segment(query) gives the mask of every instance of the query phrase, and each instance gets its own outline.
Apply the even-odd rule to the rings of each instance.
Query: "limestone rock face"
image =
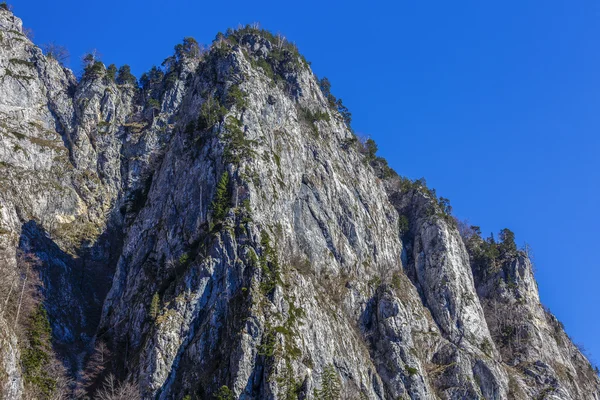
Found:
[[[562,325],[551,313],[540,304],[539,296],[530,261],[525,254],[519,254],[494,270],[483,273],[476,271],[477,292],[486,313],[487,322],[505,363],[515,371],[521,373],[524,385],[514,386],[515,393],[522,393],[524,398],[536,398],[547,392],[547,398],[575,399],[582,398],[596,399],[599,397],[596,379],[597,374],[564,332]]]
[[[161,73],[151,75],[138,86],[114,77],[100,62],[88,68],[80,80],[24,37],[19,18],[0,8],[0,258],[9,281],[0,288],[16,305],[27,270],[38,278],[37,290],[52,327],[54,351],[70,376],[93,391],[109,371],[120,380],[135,382],[143,399],[202,399],[225,393],[241,399],[321,399],[329,392],[342,399],[417,399],[600,398],[600,383],[590,364],[567,337],[558,321],[541,306],[530,264],[523,252],[483,270],[474,267],[472,255],[454,220],[443,212],[431,190],[402,184],[402,180],[368,156],[297,50],[283,39],[250,27],[219,37],[208,51],[180,47]],[[19,399],[30,384],[20,358],[25,336],[0,312],[0,379],[4,399]],[[102,375],[90,379],[85,369],[100,343],[109,349]]]

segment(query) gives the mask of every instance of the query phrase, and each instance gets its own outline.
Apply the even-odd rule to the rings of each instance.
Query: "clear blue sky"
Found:
[[[415,178],[422,177],[443,196],[450,198],[456,215],[482,227],[485,233],[508,227],[516,233],[519,244],[526,241],[533,246],[542,301],[558,316],[576,342],[581,343],[600,361],[600,267],[598,231],[600,227],[600,3],[591,0],[503,1],[306,1],[289,4],[272,1],[154,1],[85,2],[72,0],[11,0],[16,12],[35,33],[35,43],[54,41],[70,48],[72,68],[79,70],[79,57],[92,48],[100,49],[105,63],[130,64],[137,76],[173,53],[172,48],[185,36],[194,36],[199,42],[210,43],[218,31],[255,21],[295,42],[319,76],[329,76],[334,94],[342,98],[353,114],[353,126],[358,133],[372,136],[379,144],[380,152],[400,174]]]

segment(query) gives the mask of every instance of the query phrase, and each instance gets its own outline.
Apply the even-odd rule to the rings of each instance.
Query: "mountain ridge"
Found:
[[[530,263],[524,253],[484,240],[475,232],[461,235],[445,201],[423,185],[397,176],[377,154],[372,142],[363,146],[349,128],[347,110],[318,81],[296,48],[283,39],[251,26],[219,35],[205,54],[188,39],[162,70],[151,70],[138,89],[124,70],[112,71],[92,58],[80,81],[24,37],[20,20],[5,10],[0,10],[2,85],[0,167],[3,171],[1,256],[14,281],[3,284],[12,317],[20,314],[21,302],[12,292],[21,287],[32,291],[21,333],[0,317],[5,398],[35,395],[46,399],[60,391],[97,393],[109,373],[135,387],[143,398],[366,398],[463,399],[543,398],[554,399],[600,398],[598,377],[555,320],[541,305]],[[34,330],[39,303],[47,314],[53,333]],[[51,382],[61,365],[76,382]]]

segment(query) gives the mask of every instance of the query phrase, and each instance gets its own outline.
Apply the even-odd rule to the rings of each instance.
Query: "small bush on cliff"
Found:
[[[486,337],[482,342],[480,347],[481,349],[486,355],[491,356],[493,351],[493,348],[490,342]]]
[[[276,252],[275,251],[271,244],[269,235],[263,231],[261,235],[261,240],[262,252],[259,261],[263,275],[260,287],[263,294],[267,295],[273,291],[277,284],[281,282],[280,272],[280,268]]]
[[[233,393],[226,385],[220,387],[218,391],[214,394],[214,398],[217,400],[234,400],[235,398],[234,394]]]
[[[229,89],[226,96],[226,103],[228,107],[235,106],[239,110],[243,110],[248,106],[247,98],[247,94],[240,89],[238,85],[232,85]]]
[[[263,334],[261,343],[258,347],[258,354],[264,357],[274,357],[277,347],[277,336],[275,331],[271,325],[267,325]]]
[[[227,113],[227,109],[219,103],[218,99],[210,97],[202,104],[200,109],[200,113],[198,118],[197,129],[201,131],[211,128],[216,124],[222,122],[224,117]]]
[[[238,164],[244,158],[252,156],[255,152],[252,147],[255,143],[255,141],[248,139],[245,134],[243,125],[241,121],[233,116],[229,116],[226,121],[225,126],[225,131],[223,137],[226,141],[226,146],[224,150],[225,162]]]
[[[320,110],[313,112],[308,108],[303,107],[299,107],[298,114],[299,118],[303,121],[310,127],[312,132],[315,137],[319,137],[319,132],[318,127],[316,123],[319,121],[326,121],[326,122],[330,121],[330,117],[328,113]]]
[[[160,308],[160,297],[158,293],[155,293],[152,298],[149,310],[149,316],[152,320],[156,320],[158,316]]]
[[[409,221],[406,215],[400,215],[398,221],[398,227],[401,238],[402,237],[408,233],[410,229],[409,222]]]
[[[263,70],[264,74],[271,79],[274,80],[276,79],[276,76],[274,72],[272,67],[267,60],[263,58],[258,58],[260,59],[256,60],[255,65]]]
[[[146,105],[147,109],[151,110],[152,111],[152,115],[154,116],[156,112],[161,110],[161,105],[159,100],[152,98],[151,98],[147,100],[147,104]]]
[[[191,262],[191,258],[188,252],[185,253],[181,254],[179,258],[178,257],[178,262],[180,266],[186,266]]]

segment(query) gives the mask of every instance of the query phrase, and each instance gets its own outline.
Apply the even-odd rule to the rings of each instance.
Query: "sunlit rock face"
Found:
[[[473,249],[431,191],[417,182],[408,184],[362,146],[331,99],[294,46],[280,38],[250,27],[220,36],[206,52],[185,42],[165,64],[164,71],[144,77],[141,87],[99,63],[90,65],[79,80],[24,36],[19,18],[0,8],[0,258],[7,283],[0,288],[11,306],[0,314],[0,379],[4,399],[19,399],[35,388],[21,358],[30,352],[27,323],[14,322],[28,270],[51,327],[54,358],[75,381],[65,392],[83,388],[93,394],[110,372],[120,381],[132,382],[141,399],[208,399],[220,395],[243,399],[543,399],[600,399],[600,386],[596,373],[564,332],[559,322],[541,306],[530,262],[521,251],[488,264],[474,264]],[[89,366],[100,344],[107,348],[100,373],[90,378]]]

